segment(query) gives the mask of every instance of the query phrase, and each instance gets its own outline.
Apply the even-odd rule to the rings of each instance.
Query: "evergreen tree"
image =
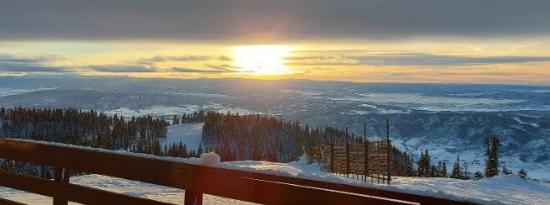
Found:
[[[431,172],[430,157],[427,149],[426,148],[425,152],[421,152],[421,156],[418,162],[418,170],[417,172],[418,176],[425,177],[429,177],[431,176]]]
[[[180,118],[179,120],[178,115],[174,115],[173,117],[172,124],[175,125],[180,124]]]
[[[461,163],[460,159],[458,154],[456,159],[453,165],[453,167],[450,178],[462,179],[462,176],[463,172],[461,167]]]
[[[503,165],[502,169],[502,173],[506,175],[508,175],[512,174],[512,170],[510,170],[510,169],[505,166],[507,165]]]
[[[430,172],[429,176],[432,177],[440,176],[439,175],[439,174],[438,170],[436,166],[432,164],[432,166],[430,168]]]
[[[499,165],[498,156],[500,143],[498,138],[496,136],[492,136],[486,139],[486,154],[487,160],[486,158],[485,176],[487,177],[491,177],[495,176],[499,174],[499,168],[498,170]]]
[[[197,150],[196,156],[199,157],[200,157],[201,154],[204,153],[202,145],[199,145],[198,149]]]

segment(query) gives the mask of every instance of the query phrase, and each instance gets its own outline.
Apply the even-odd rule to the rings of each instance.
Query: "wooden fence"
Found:
[[[324,182],[306,179],[213,167],[201,166],[156,158],[88,148],[0,138],[0,158],[28,162],[56,167],[55,179],[53,180],[0,171],[0,185],[52,197],[54,198],[54,204],[65,204],[70,201],[86,204],[168,204],[161,202],[115,193],[70,183],[70,176],[67,170],[86,172],[144,182],[186,190],[185,195],[185,204],[202,204],[202,194],[208,194],[245,201],[267,204],[409,204],[472,204],[472,203],[389,191],[328,182]],[[0,204],[21,204],[1,198]]]
[[[385,140],[381,141],[374,141],[349,143],[335,144],[316,147],[315,153],[319,155],[313,156],[313,160],[319,162],[324,170],[334,173],[344,175],[348,177],[354,177],[361,180],[367,181],[369,177],[371,182],[386,183],[390,184],[391,176],[391,167],[388,167],[390,159],[388,148],[392,146]]]

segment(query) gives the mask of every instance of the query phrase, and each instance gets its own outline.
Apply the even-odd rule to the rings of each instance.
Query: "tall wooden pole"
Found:
[[[386,136],[387,154],[387,175],[388,181],[387,179],[387,184],[390,184],[391,178],[391,144],[389,138],[389,120],[386,120]]]
[[[346,146],[345,144],[346,152],[346,178],[350,177],[349,176],[350,171],[349,167],[350,168],[349,151],[349,144],[348,133],[348,129],[346,126],[345,136],[345,140]]]
[[[365,181],[368,174],[368,167],[369,169],[368,162],[369,164],[368,155],[368,142],[369,144],[367,137],[367,124],[365,121],[364,126],[364,145],[364,173]]]
[[[330,146],[330,171],[333,173],[335,173],[334,166],[334,141]]]

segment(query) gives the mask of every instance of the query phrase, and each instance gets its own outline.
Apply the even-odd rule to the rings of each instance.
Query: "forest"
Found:
[[[197,157],[202,153],[212,151],[218,153],[223,161],[248,160],[257,160],[279,162],[289,162],[298,160],[301,155],[307,155],[310,162],[321,163],[327,160],[324,150],[331,145],[342,144],[357,146],[369,141],[365,133],[361,136],[341,128],[327,127],[312,128],[295,121],[286,121],[278,117],[256,114],[243,115],[210,111],[200,111],[173,117],[170,121],[149,115],[127,118],[117,115],[110,115],[92,110],[39,108],[2,108],[0,110],[0,135],[12,138],[39,140],[107,149],[177,157]],[[411,152],[406,152],[391,146],[391,175],[404,176],[439,177],[450,177],[468,180],[472,174],[468,170],[467,165],[458,157],[449,176],[446,162],[431,162],[428,150],[422,152],[419,159],[415,161]],[[169,124],[174,125],[188,123],[204,123],[202,135],[202,145],[197,148],[189,148],[181,142],[163,146],[159,143],[166,137]],[[52,171],[51,167],[35,165],[3,159],[0,168],[23,172],[31,175],[47,177],[51,176]],[[499,173],[498,154],[498,137],[488,138],[486,154],[488,158],[486,176],[494,176]],[[504,167],[501,172],[506,173],[511,172]],[[475,173],[475,177],[482,177],[483,173]],[[358,159],[353,159],[352,163],[358,163]]]

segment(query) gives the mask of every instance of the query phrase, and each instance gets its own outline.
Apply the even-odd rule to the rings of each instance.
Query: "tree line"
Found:
[[[0,110],[0,135],[13,138],[27,139],[62,143],[115,150],[125,150],[131,152],[135,152],[159,155],[163,155],[165,150],[160,146],[160,140],[165,138],[167,132],[166,127],[168,124],[163,120],[158,119],[148,115],[144,116],[132,117],[128,119],[117,115],[109,115],[91,110],[40,108],[24,108],[20,107],[12,108],[6,108],[2,107]],[[22,162],[15,162],[3,159],[1,167],[5,169],[9,168],[33,175],[38,176],[51,176],[52,169],[44,166],[37,166]]]
[[[197,157],[204,152],[213,151],[219,154],[224,161],[243,160],[259,160],[279,162],[295,161],[305,153],[313,163],[321,154],[318,147],[338,143],[360,144],[368,139],[350,132],[345,129],[331,127],[311,128],[296,121],[286,121],[278,117],[256,114],[243,115],[208,111],[198,111],[193,113],[173,116],[172,124],[193,123],[204,123],[202,135],[203,146],[191,148],[180,142],[161,147],[160,141],[166,137],[168,124],[165,120],[148,115],[127,118],[117,115],[110,115],[92,110],[41,108],[8,108],[0,107],[0,135],[7,137],[47,141],[109,149],[177,157]],[[449,175],[446,162],[434,163],[427,149],[421,152],[420,158],[415,161],[411,152],[402,151],[392,146],[390,151],[391,157],[392,175],[430,177],[448,177],[460,179],[468,179],[472,177],[465,162],[458,155]],[[487,158],[485,172],[477,172],[472,176],[476,178],[497,176],[500,172],[511,175],[512,171],[504,166],[500,170],[498,155],[500,142],[496,136],[487,138],[485,154]],[[48,167],[3,160],[0,169],[16,168],[38,176],[46,176],[51,174]],[[526,178],[527,172],[522,168],[517,174]]]
[[[416,176],[429,177],[447,177],[464,180],[475,179],[477,180],[486,177],[490,178],[500,174],[509,175],[513,174],[513,171],[504,165],[500,166],[499,156],[500,142],[497,136],[491,136],[485,139],[485,148],[484,152],[485,158],[485,165],[484,172],[478,171],[474,173],[470,172],[467,162],[460,159],[460,155],[458,155],[452,166],[452,170],[448,176],[445,162],[439,162],[437,165],[431,164],[428,149],[421,153],[421,157],[417,163],[418,167]],[[524,169],[520,169],[516,174],[522,178],[527,178],[527,171]]]

